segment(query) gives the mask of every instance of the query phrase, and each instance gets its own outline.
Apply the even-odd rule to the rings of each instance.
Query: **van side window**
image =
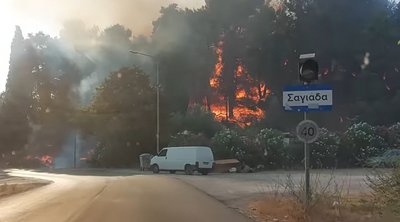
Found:
[[[166,148],[165,150],[162,150],[159,154],[158,156],[163,157],[165,157],[167,153],[167,152]]]

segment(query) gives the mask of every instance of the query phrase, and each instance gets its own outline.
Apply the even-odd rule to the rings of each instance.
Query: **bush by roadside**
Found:
[[[171,146],[189,146],[193,145],[202,146],[209,146],[210,144],[210,139],[205,136],[204,134],[200,133],[195,133],[186,130],[182,132],[178,132],[177,134],[171,136],[170,141],[168,145]]]
[[[206,125],[196,124],[191,128],[195,131],[185,130],[176,133],[171,136],[168,145],[173,146],[198,145],[210,146],[213,150],[216,159],[237,159],[246,164],[252,167],[263,166],[267,169],[299,169],[303,168],[304,160],[304,148],[303,143],[298,140],[295,135],[290,132],[282,132],[276,129],[266,128],[262,129],[255,127],[248,127],[243,129],[238,127],[226,127],[218,128],[216,124],[206,112],[199,109],[194,109],[183,119],[186,125],[193,121],[194,116],[198,116],[208,121],[203,121]],[[340,167],[361,167],[365,166],[366,161],[373,157],[378,156],[385,152],[387,149],[399,147],[400,136],[400,123],[389,126],[383,126],[375,127],[363,122],[352,124],[344,133],[336,133],[324,128],[320,128],[320,135],[317,141],[310,144],[311,158],[311,167],[315,169],[330,169]]]
[[[387,148],[388,150],[388,145],[384,138],[377,134],[375,128],[367,123],[361,122],[353,125],[346,131],[344,133],[341,139],[338,154],[338,158],[340,166],[345,167],[359,166],[363,166],[365,162],[368,158],[376,156],[382,154]]]
[[[263,129],[258,133],[256,142],[257,141],[259,143],[262,148],[265,158],[264,157],[264,162],[268,167],[273,168],[280,168],[282,167],[284,162],[287,162],[288,155],[287,151],[284,146],[284,138],[282,132],[272,129],[265,128],[267,129]]]
[[[396,216],[400,222],[400,165],[388,172],[383,170],[377,169],[374,170],[372,175],[367,177],[367,183],[369,187],[370,187],[372,191],[373,201],[376,208],[381,214],[387,214]]]
[[[321,128],[319,137],[317,141],[310,145],[311,164],[312,168],[332,168],[336,167],[337,163],[337,156],[339,145],[340,140],[339,136],[335,133],[330,131],[325,128]]]
[[[375,199],[365,194],[350,194],[346,187],[347,182],[343,181],[339,183],[335,179],[333,171],[329,180],[321,179],[320,175],[316,174],[312,175],[311,181],[311,200],[308,205],[305,205],[305,195],[304,180],[297,180],[289,174],[285,180],[278,181],[272,188],[273,191],[268,193],[264,197],[253,200],[248,206],[247,212],[255,221],[272,222],[282,221],[289,222],[309,222],[316,221],[335,222],[339,221],[344,222],[396,222],[400,220],[392,214],[384,214],[377,211],[377,207],[374,203]]]
[[[216,133],[212,139],[211,144],[213,149],[214,155],[216,159],[228,159],[235,158],[241,161],[243,161],[246,154],[245,140],[244,142],[243,140],[243,136],[241,136],[237,131],[230,129],[226,128]]]

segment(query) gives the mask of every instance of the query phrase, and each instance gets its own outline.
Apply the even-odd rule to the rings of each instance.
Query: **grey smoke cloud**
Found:
[[[205,4],[204,0],[56,0],[15,0],[11,2],[14,10],[20,16],[29,19],[53,25],[60,29],[65,21],[75,19],[84,20],[87,26],[97,25],[104,28],[113,24],[121,24],[133,30],[134,34],[149,34],[152,30],[152,21],[158,17],[161,6],[167,6],[172,3],[177,3],[180,8],[199,8]]]
[[[151,34],[153,27],[152,22],[158,18],[160,9],[176,2],[180,8],[199,8],[205,4],[204,0],[56,0],[16,0],[12,2],[13,11],[17,13],[19,17],[25,20],[31,20],[38,24],[46,24],[51,30],[49,34],[61,36],[62,40],[69,45],[78,46],[78,52],[75,47],[66,47],[61,49],[63,55],[76,62],[81,71],[83,70],[79,63],[82,59],[78,58],[82,55],[91,61],[95,64],[94,70],[90,73],[84,72],[81,80],[73,90],[80,95],[81,101],[81,105],[87,105],[91,100],[96,88],[110,72],[124,66],[138,65],[146,71],[150,76],[154,75],[154,68],[152,62],[145,58],[141,58],[130,54],[125,44],[110,44],[106,46],[117,56],[104,58],[98,52],[99,44],[104,44],[104,42],[92,41],[94,39],[90,31],[93,27],[96,35],[104,29],[116,24],[120,24],[132,31],[134,36],[145,35]],[[69,26],[69,35],[65,35],[62,30]],[[46,34],[49,30],[43,30]],[[31,26],[29,32],[34,28]]]

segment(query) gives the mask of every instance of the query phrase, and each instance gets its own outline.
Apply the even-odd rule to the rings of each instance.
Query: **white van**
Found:
[[[212,151],[209,147],[195,146],[187,146],[185,147],[168,147],[161,150],[158,155],[153,157],[151,160],[151,166],[153,173],[157,173],[164,170],[166,171],[170,171],[170,173],[174,173],[177,171],[184,171],[187,175],[191,175],[195,171],[197,171],[204,175],[206,175],[213,169],[214,159]]]

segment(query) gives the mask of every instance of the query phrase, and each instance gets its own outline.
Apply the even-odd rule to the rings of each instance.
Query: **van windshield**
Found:
[[[158,155],[158,156],[163,157],[165,157],[167,153],[167,150],[165,149],[161,151],[160,152]]]

